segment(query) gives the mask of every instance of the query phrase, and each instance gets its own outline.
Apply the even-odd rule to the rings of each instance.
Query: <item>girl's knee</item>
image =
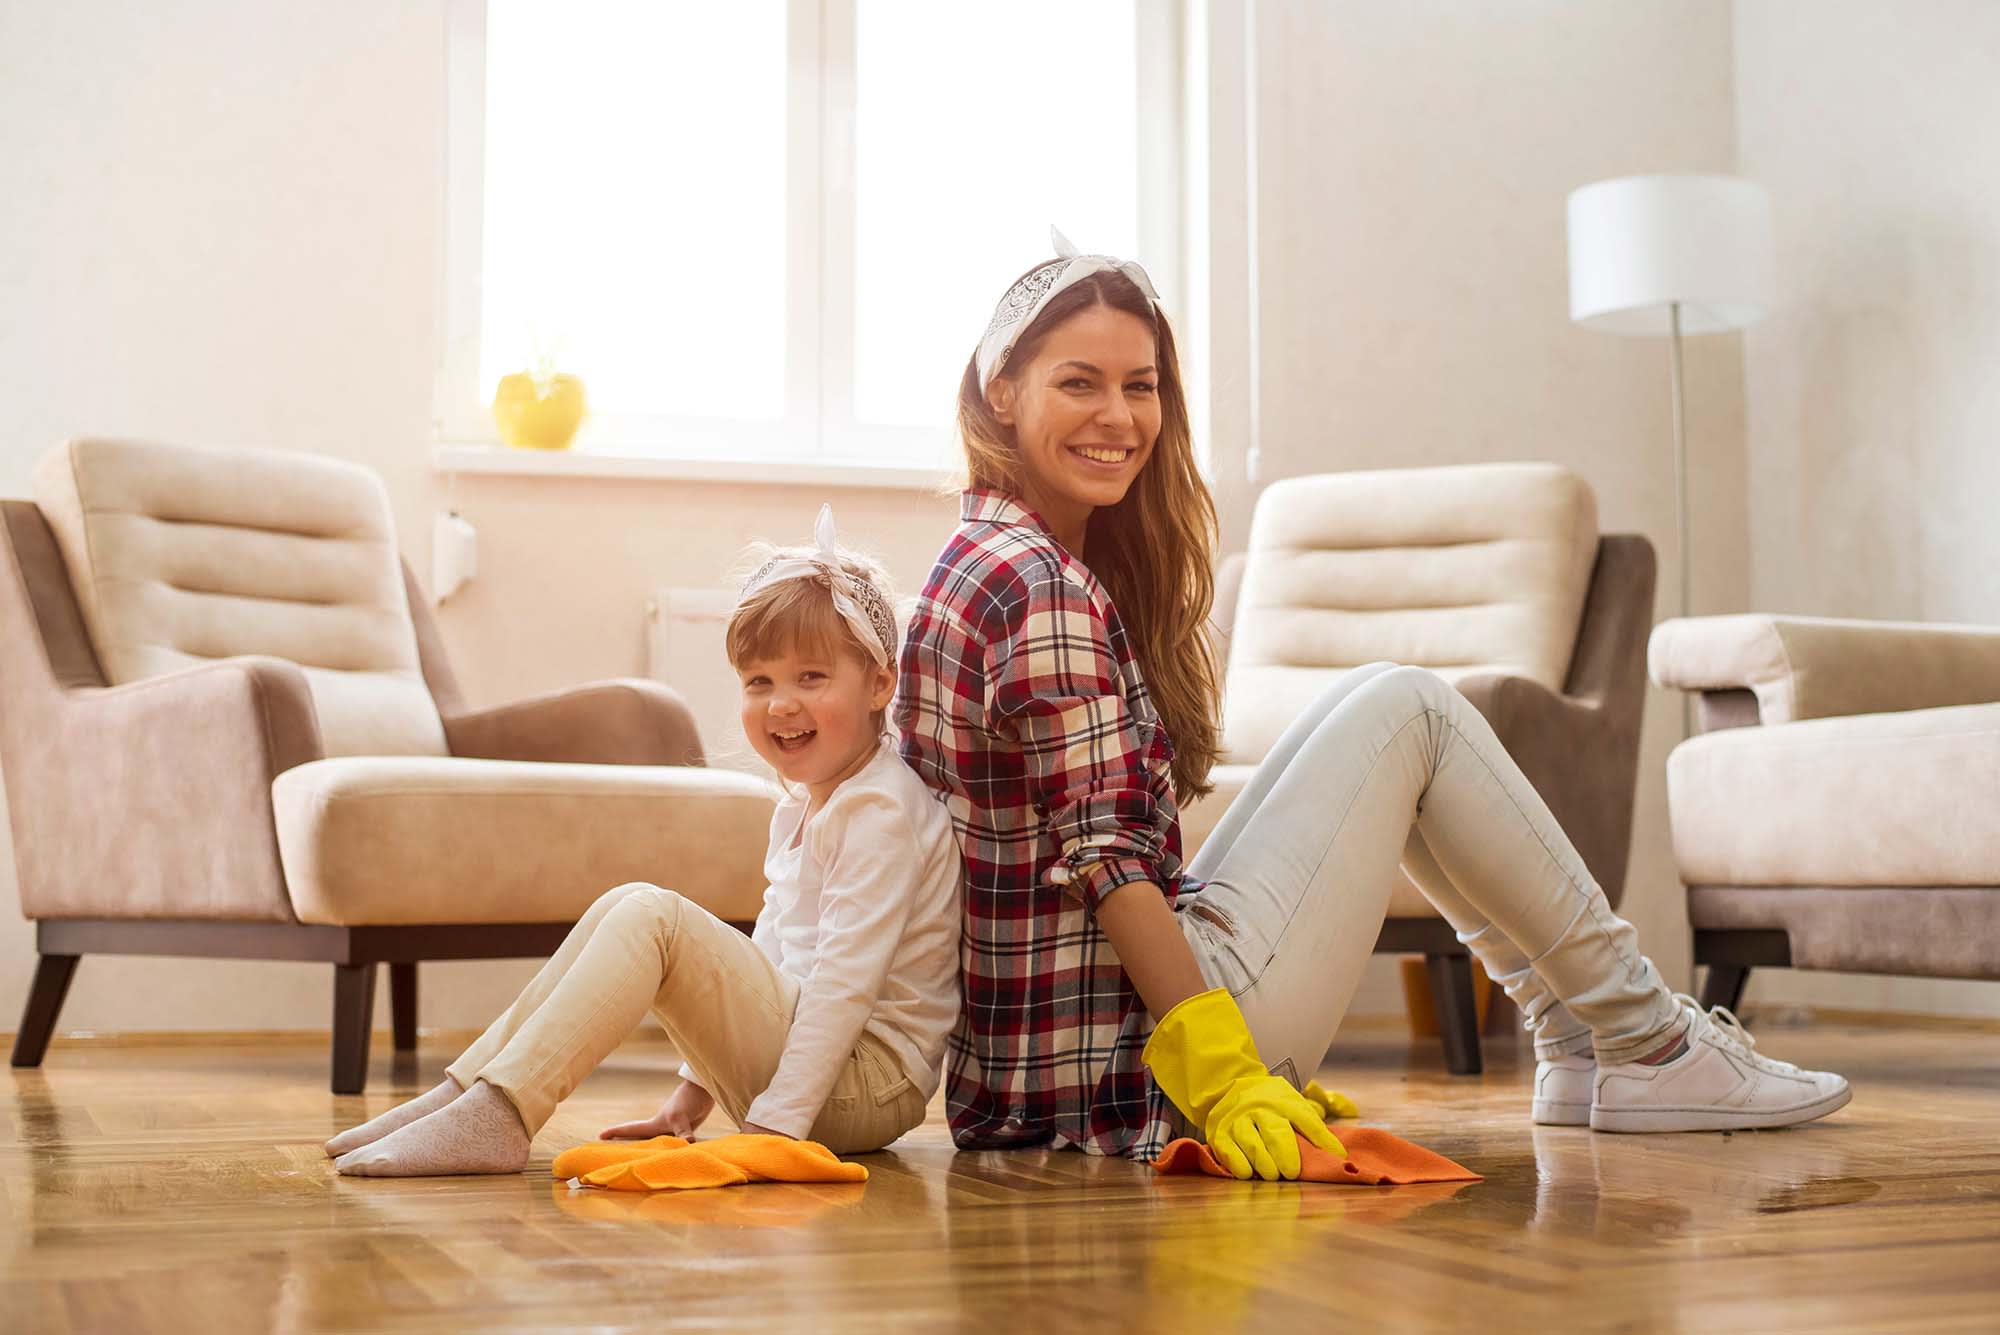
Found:
[[[616,898],[615,910],[626,916],[641,916],[651,919],[670,922],[676,919],[684,899],[675,891],[644,882],[633,882],[622,885],[607,893],[607,898]]]

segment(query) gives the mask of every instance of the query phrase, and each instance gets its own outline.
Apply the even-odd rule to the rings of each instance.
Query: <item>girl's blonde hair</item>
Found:
[[[1207,778],[1219,755],[1219,681],[1207,620],[1214,598],[1213,555],[1217,538],[1216,506],[1196,467],[1184,389],[1169,321],[1128,277],[1114,270],[1090,275],[1058,293],[1019,336],[1000,376],[1018,375],[1056,326],[1091,306],[1103,305],[1141,318],[1154,333],[1162,422],[1155,449],[1121,502],[1092,513],[1081,557],[1115,602],[1155,706],[1176,750],[1170,772],[1178,801],[1185,803],[1212,790]],[[969,484],[1022,497],[1024,478],[1015,431],[996,417],[978,381],[976,357],[967,364],[959,393],[958,422]]]

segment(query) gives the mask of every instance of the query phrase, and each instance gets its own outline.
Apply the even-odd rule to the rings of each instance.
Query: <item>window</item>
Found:
[[[487,407],[499,376],[546,358],[585,379],[592,410],[581,445],[599,453],[924,468],[951,462],[957,382],[998,293],[1023,267],[1047,255],[1052,221],[1084,248],[1142,256],[1170,303],[1177,281],[1175,6],[1140,0],[1021,0],[995,7],[902,0],[736,0],[721,6],[625,0],[455,0],[452,36],[446,322],[439,429],[450,442],[491,440]]]

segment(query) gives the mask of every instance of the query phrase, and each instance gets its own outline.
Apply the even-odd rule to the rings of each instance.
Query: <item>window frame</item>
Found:
[[[784,417],[766,422],[660,415],[592,415],[581,454],[635,465],[569,471],[635,476],[657,473],[756,476],[773,466],[804,469],[822,480],[845,473],[897,482],[941,478],[956,460],[954,431],[854,421],[856,0],[787,0],[787,265]],[[434,435],[440,466],[462,469],[499,443],[479,377],[484,204],[486,0],[448,0],[440,341],[434,393]],[[1131,0],[1135,11],[1140,249],[1168,311],[1178,311],[1185,287],[1184,158],[1187,151],[1183,86],[1184,0]]]

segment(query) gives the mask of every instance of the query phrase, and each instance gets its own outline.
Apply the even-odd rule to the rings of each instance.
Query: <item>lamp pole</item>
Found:
[[[1670,302],[1670,335],[1677,536],[1679,555],[1679,616],[1691,616],[1691,553],[1689,543],[1686,448],[1683,397],[1683,368],[1681,338],[1681,302]],[[1693,736],[1692,693],[1682,692],[1683,736]]]

